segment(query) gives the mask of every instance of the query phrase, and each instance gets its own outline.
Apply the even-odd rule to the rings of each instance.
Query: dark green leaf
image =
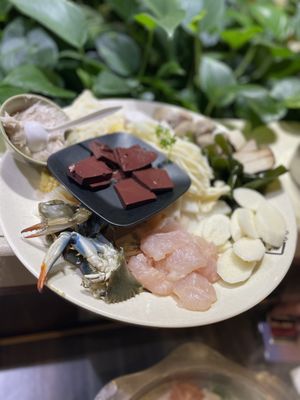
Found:
[[[94,9],[86,5],[80,5],[81,9],[85,16],[87,23],[87,25],[88,45],[90,44],[92,45],[97,36],[105,29],[104,19],[100,13],[97,9]]]
[[[137,0],[131,0],[127,1],[121,0],[106,0],[106,4],[107,2],[112,8],[122,19],[127,20],[131,19],[134,15],[135,14],[139,12],[139,4]]]
[[[250,9],[252,14],[256,20],[260,23],[263,28],[274,37],[280,40],[286,38],[289,34],[290,30],[288,17],[282,8],[277,7],[272,4],[253,4]]]
[[[275,98],[279,100],[283,101],[286,107],[291,108],[300,108],[300,78],[291,77],[289,78],[283,79],[279,81],[276,81],[272,88],[271,95]]]
[[[11,5],[9,2],[9,0],[0,0],[0,22],[3,21],[5,21],[10,10],[12,6]]]
[[[258,145],[265,145],[270,144],[275,142],[277,137],[275,132],[271,129],[271,127],[264,125],[260,125],[262,126],[259,126],[254,129],[248,127],[247,129],[243,131],[244,135],[245,135],[246,139],[251,140],[249,139],[254,139]]]
[[[2,84],[0,84],[0,103],[2,103],[8,99],[9,98],[16,95],[23,93],[23,90],[19,88],[13,86]]]
[[[99,54],[109,68],[113,71],[123,76],[129,76],[134,74],[139,68],[141,60],[141,56],[140,49],[132,38],[124,34],[115,32],[107,32],[98,37],[96,41],[96,47]]]
[[[256,90],[247,91],[241,94],[249,108],[265,123],[267,123],[281,119],[286,113],[286,108],[282,102],[277,101],[273,98],[271,96],[266,89],[260,88]]]
[[[228,88],[235,85],[236,81],[232,71],[229,66],[222,62],[206,56],[202,58],[202,60],[199,71],[200,85],[201,88],[210,100],[216,105],[225,105],[230,103],[233,99],[234,95],[227,93]]]
[[[104,71],[98,75],[95,81],[93,86],[93,90],[95,94],[100,96],[119,95],[125,95],[130,93],[132,89],[133,83],[129,80],[118,76],[108,71]]]
[[[173,36],[175,30],[179,25],[185,17],[185,12],[182,8],[179,0],[143,0],[143,2],[148,9],[153,13],[154,19],[159,26],[166,31],[169,37]]]
[[[214,139],[216,144],[220,147],[226,156],[231,156],[232,154],[232,148],[230,144],[226,138],[225,138],[223,134],[217,134]]]
[[[158,71],[156,75],[160,78],[168,77],[171,75],[185,76],[185,72],[181,67],[176,61],[169,61],[161,66]]]
[[[203,8],[206,13],[200,24],[201,31],[206,32],[212,33],[216,31],[220,31],[222,29],[225,18],[225,0],[203,0]]]
[[[278,178],[280,176],[288,171],[284,166],[281,165],[276,168],[272,170],[259,174],[259,175],[256,179],[254,178],[249,182],[243,185],[243,187],[252,188],[250,189],[258,190],[262,190],[268,185]]]
[[[155,19],[150,15],[146,13],[139,13],[141,14],[136,14],[134,17],[135,21],[137,22],[145,28],[150,31],[154,30],[157,26],[157,23]]]
[[[55,97],[67,98],[71,98],[76,94],[68,90],[63,89],[52,84],[42,72],[36,67],[32,65],[25,65],[17,68],[10,72],[4,79],[2,83],[6,85],[11,86],[22,89],[24,91],[41,93],[47,95]]]
[[[199,21],[202,20],[206,13],[206,12],[203,8],[203,0],[193,1],[195,0],[180,0],[180,4],[181,8],[185,11],[185,16],[182,22],[182,25],[188,28],[194,32],[195,32],[195,23],[198,26]]]
[[[53,0],[49,1],[39,0],[30,1],[18,0],[10,0],[11,3],[17,7],[20,12],[34,19],[70,44],[78,48],[81,48],[87,39],[87,22],[84,14],[80,7],[68,0]]]
[[[230,47],[234,49],[238,49],[240,48],[250,41],[255,37],[262,32],[262,28],[257,26],[249,26],[249,27],[237,29],[229,29],[225,30],[221,33],[221,37],[225,43],[227,43]]]
[[[87,71],[80,68],[76,70],[76,72],[82,83],[85,88],[91,88],[93,84],[93,80],[91,76]]]

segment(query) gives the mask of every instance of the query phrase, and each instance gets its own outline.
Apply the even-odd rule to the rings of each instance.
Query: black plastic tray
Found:
[[[117,132],[84,141],[61,150],[51,155],[48,159],[48,168],[58,181],[70,191],[80,202],[106,222],[112,225],[125,227],[137,224],[149,218],[167,207],[187,191],[191,183],[189,176],[177,165],[167,159],[165,155],[159,152],[147,143],[128,133]],[[97,139],[113,148],[118,147],[129,147],[138,144],[144,148],[151,151],[155,151],[158,155],[157,159],[151,164],[155,167],[164,168],[168,173],[174,184],[174,190],[167,192],[158,194],[156,201],[130,209],[124,209],[117,194],[112,183],[108,188],[97,191],[92,191],[86,188],[80,186],[67,175],[68,166],[92,154],[89,149],[89,143]]]

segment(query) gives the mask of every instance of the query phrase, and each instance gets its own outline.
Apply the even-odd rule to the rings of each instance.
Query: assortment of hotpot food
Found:
[[[171,296],[179,307],[195,311],[206,311],[218,300],[214,286],[218,282],[233,290],[247,283],[258,268],[263,268],[262,262],[267,252],[284,244],[286,232],[286,224],[280,210],[276,208],[265,194],[266,187],[287,170],[282,166],[275,166],[275,160],[270,147],[259,147],[254,140],[247,140],[238,130],[226,129],[211,120],[172,106],[158,105],[151,116],[139,111],[126,108],[100,121],[75,128],[66,135],[62,132],[52,134],[45,149],[35,151],[27,144],[21,122],[31,118],[40,122],[57,124],[55,109],[50,110],[37,103],[29,109],[13,115],[4,115],[2,122],[11,141],[21,150],[37,159],[44,159],[59,149],[91,138],[88,157],[70,163],[65,172],[71,181],[85,190],[95,192],[104,190],[111,186],[116,193],[125,212],[132,212],[156,201],[167,192],[175,190],[175,184],[164,167],[152,167],[157,154],[146,149],[141,145],[113,148],[101,142],[101,136],[109,133],[120,132],[130,133],[166,155],[168,161],[176,164],[190,176],[191,186],[180,198],[147,220],[137,225],[126,227],[109,225],[83,205],[45,169],[41,174],[39,190],[40,202],[36,204],[41,222],[22,230],[22,234],[26,239],[41,236],[48,247],[41,268],[37,287],[41,291],[49,275],[54,274],[50,270],[61,256],[69,263],[80,269],[82,276],[82,284],[88,294],[108,303],[123,302],[145,290],[156,296]],[[69,118],[76,118],[103,107],[104,103],[94,98],[90,92],[84,92],[64,111]]]

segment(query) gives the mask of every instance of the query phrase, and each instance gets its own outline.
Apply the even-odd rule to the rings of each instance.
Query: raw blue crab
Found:
[[[98,219],[93,217],[92,213],[82,207],[75,207],[57,199],[51,201],[39,204],[39,211],[42,218],[41,223],[32,226],[23,230],[22,233],[31,233],[25,238],[30,238],[43,235],[51,234],[55,237],[47,252],[42,264],[37,286],[39,291],[42,291],[48,274],[52,267],[62,254],[66,261],[68,261],[77,266],[79,266],[83,275],[82,282],[83,286],[91,292],[94,297],[101,298],[110,303],[126,300],[142,290],[139,284],[127,269],[124,256],[122,249],[117,249],[99,232],[102,226]],[[77,231],[66,231],[65,228],[77,228]],[[60,232],[57,237],[56,232]]]

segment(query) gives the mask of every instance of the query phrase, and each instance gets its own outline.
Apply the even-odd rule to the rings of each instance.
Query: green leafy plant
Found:
[[[277,1],[273,0],[252,1],[248,0],[163,0],[109,0],[84,2],[65,0],[42,1],[0,0],[0,102],[14,94],[24,91],[32,91],[57,98],[60,102],[67,103],[85,88],[91,89],[97,97],[124,96],[150,100],[158,100],[176,104],[216,117],[242,117],[249,121],[253,129],[272,121],[282,119],[299,119],[300,93],[300,6],[296,0]]]

